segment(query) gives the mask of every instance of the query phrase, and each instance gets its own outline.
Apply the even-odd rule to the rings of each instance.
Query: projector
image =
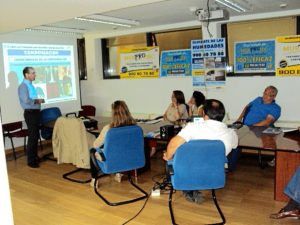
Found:
[[[209,21],[217,21],[228,20],[229,18],[229,13],[225,9],[209,11],[211,12],[209,14],[208,11],[203,9],[198,9],[196,12],[197,15],[200,22],[207,22],[209,18]]]

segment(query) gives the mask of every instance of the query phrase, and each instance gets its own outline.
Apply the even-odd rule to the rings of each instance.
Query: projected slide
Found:
[[[17,85],[15,84],[11,84],[12,80],[13,80],[19,84],[23,81],[23,72],[24,67],[29,66],[34,67],[36,71],[36,79],[33,84],[36,88],[39,98],[44,98],[46,103],[52,103],[68,101],[77,99],[76,92],[76,82],[73,45],[53,45],[31,44],[7,43],[3,43],[3,57],[4,61],[5,83],[6,88],[12,85]]]

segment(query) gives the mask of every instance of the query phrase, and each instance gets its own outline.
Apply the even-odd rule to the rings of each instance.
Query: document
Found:
[[[262,133],[267,134],[279,134],[283,132],[281,128],[276,128],[270,127],[264,130],[263,131]]]
[[[155,119],[151,120],[147,119],[136,119],[137,123],[144,124],[155,124],[163,120],[163,118],[158,118],[160,119]]]

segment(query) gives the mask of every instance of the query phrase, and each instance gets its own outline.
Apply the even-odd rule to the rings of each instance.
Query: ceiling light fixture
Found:
[[[31,32],[48,33],[52,33],[62,35],[74,35],[79,36],[77,35],[82,35],[82,33],[73,31],[68,31],[56,30],[52,30],[40,28],[25,28],[24,31]]]
[[[140,24],[138,21],[125,19],[114,17],[101,15],[99,14],[95,14],[93,15],[81,17],[75,17],[76,20],[99,23],[112,25],[126,27],[138,26]]]
[[[215,0],[215,2],[217,2],[225,6],[234,10],[238,12],[246,12],[247,10],[241,6],[236,3],[233,2],[228,0]]]

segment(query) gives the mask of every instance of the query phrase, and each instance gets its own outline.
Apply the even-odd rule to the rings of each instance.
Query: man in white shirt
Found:
[[[238,137],[236,133],[232,128],[228,128],[226,124],[222,122],[225,115],[225,109],[223,103],[218,100],[214,99],[209,99],[204,102],[203,111],[203,120],[196,123],[190,123],[180,131],[178,135],[171,139],[167,147],[167,152],[163,156],[163,160],[168,160],[172,159],[177,149],[183,144],[191,140],[207,139],[208,140],[220,140],[225,144],[226,156],[230,153],[232,149],[237,147],[238,143]],[[199,203],[203,201],[203,199],[200,192],[196,191],[184,191],[184,194],[187,200]]]

